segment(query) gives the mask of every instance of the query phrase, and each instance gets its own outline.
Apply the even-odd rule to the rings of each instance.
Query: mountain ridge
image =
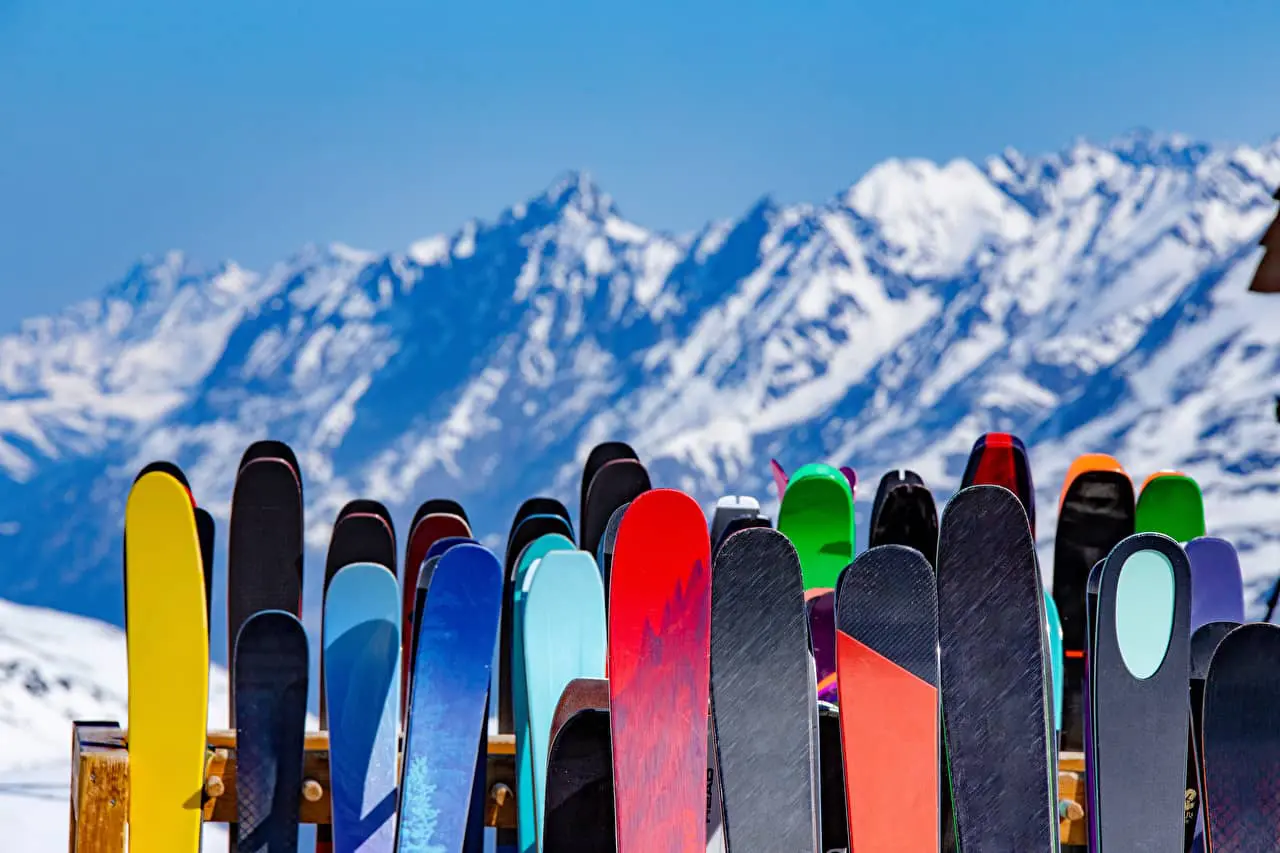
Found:
[[[182,464],[200,501],[218,518],[221,563],[233,467],[245,445],[270,434],[298,450],[307,497],[308,563],[319,564],[334,514],[351,496],[377,497],[405,518],[426,497],[457,496],[496,546],[518,501],[539,491],[573,502],[580,463],[594,442],[617,437],[637,446],[658,484],[686,489],[706,505],[723,493],[753,493],[772,505],[767,459],[775,455],[791,467],[814,458],[854,466],[869,483],[888,467],[911,465],[944,497],[955,486],[972,438],[988,428],[1018,432],[1029,443],[1046,521],[1070,456],[1090,450],[1114,451],[1138,478],[1156,466],[1185,465],[1203,481],[1212,519],[1221,513],[1257,579],[1280,563],[1280,535],[1271,534],[1254,503],[1280,486],[1263,462],[1280,456],[1280,428],[1270,421],[1280,353],[1280,302],[1245,292],[1261,234],[1275,215],[1271,189],[1280,182],[1280,136],[1261,146],[1216,147],[1181,137],[1138,132],[1099,145],[1078,140],[1057,153],[1030,157],[1010,149],[981,161],[889,159],[822,203],[783,204],[764,194],[739,217],[672,234],[632,223],[587,172],[568,171],[524,203],[387,253],[311,244],[259,273],[227,260],[204,268],[176,250],[142,260],[100,295],[0,337],[0,473],[0,596],[120,622],[118,528],[128,481],[152,457]]]

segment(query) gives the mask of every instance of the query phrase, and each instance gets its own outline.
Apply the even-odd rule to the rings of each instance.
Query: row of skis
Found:
[[[561,501],[535,496],[518,507],[501,557],[477,542],[466,513],[454,500],[426,500],[413,517],[401,563],[392,518],[378,501],[352,500],[336,517],[324,569],[319,721],[328,734],[330,822],[316,832],[320,853],[480,852],[493,791],[487,778],[487,721],[495,704],[500,732],[514,734],[516,827],[497,830],[498,849],[535,853],[691,853],[855,850],[859,853],[1033,853],[1060,850],[1064,816],[1083,807],[1089,852],[1280,850],[1280,626],[1245,622],[1241,571],[1232,545],[1207,533],[1199,486],[1184,473],[1156,472],[1138,489],[1115,458],[1087,454],[1072,464],[1059,499],[1052,589],[1043,588],[1035,547],[1035,502],[1028,454],[1018,438],[990,432],[975,443],[960,488],[940,513],[926,484],[910,470],[883,476],[871,507],[868,550],[855,553],[855,472],[812,463],[788,475],[772,461],[780,501],[776,524],[751,497],[723,497],[709,518],[688,494],[654,486],[634,451],[621,441],[597,445],[585,462],[576,529]],[[129,669],[130,849],[134,853],[198,851],[205,763],[214,524],[174,465],[155,462],[135,480],[126,508],[125,577]],[[286,444],[263,440],[243,454],[229,512],[227,582],[238,815],[230,846],[245,853],[297,850],[308,688],[312,673],[303,625],[303,486],[296,458]],[[1083,803],[1059,802],[1059,756],[1076,752],[1086,767]]]

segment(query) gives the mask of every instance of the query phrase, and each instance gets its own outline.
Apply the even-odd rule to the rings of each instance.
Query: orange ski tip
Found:
[[[1139,495],[1153,481],[1159,478],[1171,476],[1189,477],[1186,473],[1180,470],[1172,469],[1161,469],[1151,473],[1145,478],[1139,491]]]
[[[1103,471],[1118,473],[1130,477],[1118,460],[1108,454],[1098,453],[1087,453],[1079,456],[1072,462],[1064,478],[1064,482],[1059,497],[1059,511],[1061,511],[1067,493],[1075,479],[1086,472]]]

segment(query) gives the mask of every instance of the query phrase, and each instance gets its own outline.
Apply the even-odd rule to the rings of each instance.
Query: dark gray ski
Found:
[[[543,853],[615,853],[616,843],[610,724],[608,709],[588,709],[577,710],[560,728],[553,741],[549,752]]]

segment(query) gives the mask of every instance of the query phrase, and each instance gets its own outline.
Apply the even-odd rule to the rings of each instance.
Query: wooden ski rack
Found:
[[[127,734],[116,722],[80,721],[73,723],[69,853],[126,853],[125,838],[129,794]],[[234,731],[212,729],[208,734],[206,780],[202,797],[205,822],[233,822],[236,815]],[[488,801],[484,823],[501,828],[516,827],[514,735],[498,735],[489,737],[487,769]],[[304,786],[299,817],[303,823],[326,824],[330,821],[328,757],[328,733],[308,732],[305,737]],[[1085,844],[1083,758],[1082,753],[1063,753],[1060,757],[1059,779],[1060,829],[1063,844]]]

